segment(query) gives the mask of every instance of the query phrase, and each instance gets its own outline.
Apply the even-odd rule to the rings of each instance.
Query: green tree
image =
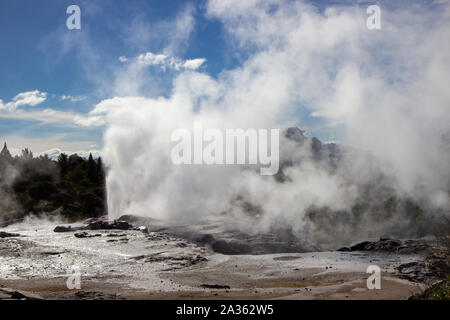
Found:
[[[94,184],[98,183],[97,165],[93,159],[92,155],[90,152],[87,164],[87,176],[90,182]]]
[[[57,160],[60,170],[61,176],[62,178],[66,177],[66,176],[68,172],[69,166],[68,162],[68,158],[67,154],[63,153],[62,153],[58,156],[58,160]]]
[[[97,171],[98,181],[102,184],[104,184],[105,178],[103,162],[101,157],[100,156],[97,160]]]

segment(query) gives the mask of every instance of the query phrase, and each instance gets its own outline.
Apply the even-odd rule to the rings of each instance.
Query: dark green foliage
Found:
[[[52,182],[44,180],[42,181],[35,182],[30,184],[28,188],[28,193],[31,198],[37,201],[42,200],[51,200],[58,192],[58,190],[53,182]]]
[[[97,167],[96,163],[93,159],[92,154],[89,154],[89,156],[87,164],[87,177],[90,182],[94,184],[98,182],[98,178]]]
[[[60,154],[57,161],[58,161],[58,165],[60,169],[61,178],[65,178],[68,172],[68,157],[66,154],[62,153],[63,154]]]
[[[56,162],[45,156],[35,158],[30,150],[25,149],[18,158],[0,157],[0,177],[13,176],[12,181],[1,183],[2,192],[10,194],[12,201],[7,211],[16,218],[31,214],[39,215],[43,213],[50,214],[61,214],[70,220],[76,220],[88,217],[96,217],[106,214],[105,195],[105,175],[104,168],[101,158],[94,160],[91,154],[87,160],[75,154],[70,156],[60,154]]]

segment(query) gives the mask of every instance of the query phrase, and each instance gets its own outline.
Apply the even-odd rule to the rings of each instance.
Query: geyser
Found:
[[[279,169],[279,129],[255,129],[251,128],[246,130],[240,129],[226,129],[225,133],[216,129],[209,129],[203,132],[203,125],[199,122],[195,122],[193,126],[193,132],[192,134],[186,129],[179,128],[172,133],[171,141],[178,143],[172,148],[171,156],[172,162],[177,165],[232,165],[236,164],[245,165],[255,165],[259,164],[265,166],[260,168],[260,175],[275,175]]]
[[[344,5],[320,10],[301,1],[215,1],[208,1],[207,16],[221,21],[239,55],[247,58],[238,66],[214,77],[204,72],[182,70],[174,76],[171,92],[167,97],[117,97],[101,101],[92,112],[92,117],[104,117],[108,127],[105,133],[104,157],[109,169],[107,180],[109,213],[112,219],[126,213],[191,224],[222,214],[232,218],[243,231],[253,233],[289,228],[298,236],[319,241],[338,241],[396,233],[401,236],[427,233],[415,221],[433,220],[449,213],[450,149],[442,136],[448,134],[450,95],[447,85],[450,68],[450,42],[446,41],[450,33],[450,3],[442,3],[437,7],[419,3],[383,12],[382,30],[367,30],[365,8]],[[252,168],[222,165],[208,166],[175,166],[171,160],[171,134],[178,128],[190,127],[198,120],[207,128],[286,128],[296,126],[320,133],[328,131],[339,132],[340,145],[352,146],[336,158],[336,153],[324,157],[314,150],[322,146],[317,140],[307,139],[302,143],[280,135],[280,164],[283,176],[262,176]],[[254,213],[249,207],[260,208]],[[316,122],[322,129],[313,127]]]

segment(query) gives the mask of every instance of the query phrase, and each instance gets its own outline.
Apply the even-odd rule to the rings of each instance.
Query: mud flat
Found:
[[[424,283],[410,281],[401,277],[398,270],[401,265],[419,263],[425,259],[424,254],[369,251],[292,252],[284,253],[248,254],[231,255],[214,252],[210,246],[162,231],[148,231],[144,228],[127,230],[85,230],[80,237],[78,226],[72,226],[73,230],[65,232],[54,232],[56,224],[38,222],[10,226],[1,230],[10,234],[0,239],[0,299],[159,299],[406,299],[426,288]],[[377,265],[382,269],[380,290],[368,290],[366,283],[369,274],[365,272],[369,265]],[[72,274],[73,266],[79,267],[81,288],[70,290],[67,286],[68,277]],[[22,295],[12,294],[19,291]]]

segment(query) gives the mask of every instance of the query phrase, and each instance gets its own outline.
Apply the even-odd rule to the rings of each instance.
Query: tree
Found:
[[[98,180],[102,185],[104,182],[105,178],[103,162],[101,157],[100,156],[97,160],[97,172]]]
[[[67,154],[63,153],[62,153],[58,156],[58,160],[57,161],[60,168],[61,177],[63,178],[67,175],[69,166],[68,163],[68,158]]]
[[[90,152],[87,164],[87,176],[90,182],[96,184],[98,181],[97,166],[94,160],[93,159],[92,155]]]
[[[21,154],[21,158],[26,161],[32,160],[33,158],[33,153],[27,148],[26,148],[22,150]]]

